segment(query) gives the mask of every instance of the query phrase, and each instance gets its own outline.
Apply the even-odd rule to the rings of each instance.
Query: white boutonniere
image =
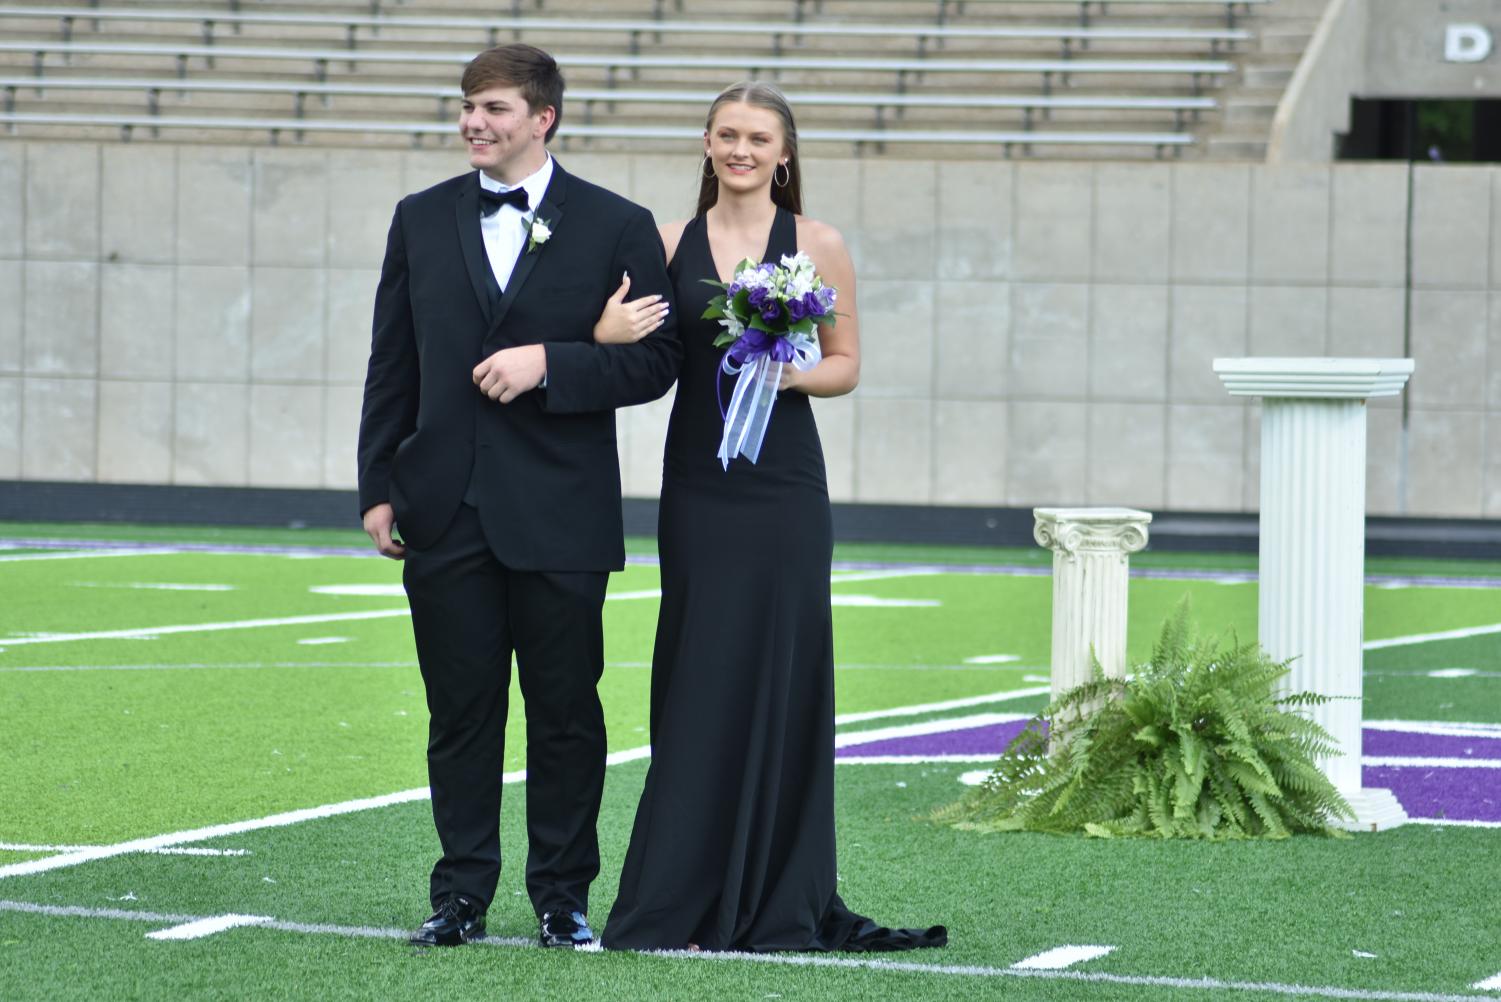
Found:
[[[539,246],[546,243],[552,236],[551,224],[546,220],[541,218],[535,211],[527,221],[528,229],[528,240],[525,252],[530,253]]]

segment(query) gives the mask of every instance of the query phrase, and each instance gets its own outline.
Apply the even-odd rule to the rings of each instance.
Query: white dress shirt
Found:
[[[525,215],[514,205],[504,205],[489,216],[482,216],[480,222],[486,253],[497,284],[504,291],[517,261],[527,242],[528,226],[533,214],[539,208],[553,174],[553,161],[549,153],[541,168],[515,186],[505,186],[480,170],[478,179],[482,187],[493,192],[504,193],[519,187],[526,189],[530,209]]]

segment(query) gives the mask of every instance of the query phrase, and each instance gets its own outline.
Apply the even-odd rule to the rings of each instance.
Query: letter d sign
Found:
[[[1444,54],[1444,61],[1466,63],[1483,61],[1492,51],[1492,36],[1485,27],[1475,24],[1452,24],[1446,27]]]

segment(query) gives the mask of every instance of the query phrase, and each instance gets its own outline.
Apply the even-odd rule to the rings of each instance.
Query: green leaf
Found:
[[[945,824],[972,823],[985,830],[1082,832],[1092,837],[1140,836],[1203,839],[1282,838],[1295,831],[1338,836],[1329,819],[1351,816],[1349,807],[1321,770],[1317,761],[1335,751],[1333,738],[1302,712],[1328,700],[1313,694],[1280,692],[1289,664],[1271,659],[1254,644],[1200,638],[1189,625],[1185,600],[1163,626],[1149,663],[1136,666],[1128,679],[1107,679],[1097,665],[1090,681],[1059,696],[1014,740],[985,782],[933,817]]]

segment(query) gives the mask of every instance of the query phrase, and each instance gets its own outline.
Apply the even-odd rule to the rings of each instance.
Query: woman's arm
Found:
[[[807,253],[824,284],[837,289],[836,323],[817,326],[822,359],[813,369],[799,371],[789,365],[783,367],[781,389],[795,389],[810,396],[831,397],[847,394],[855,388],[859,379],[859,331],[855,275],[852,261],[842,237],[833,226],[801,217],[798,221],[798,245]]]
[[[630,279],[627,273],[622,278],[622,283],[606,302],[603,312],[593,328],[593,340],[600,344],[628,344],[638,341],[662,325],[670,309],[670,304],[659,294],[626,301],[630,286]],[[658,231],[664,244],[666,262],[672,260],[686,222],[662,224]]]

